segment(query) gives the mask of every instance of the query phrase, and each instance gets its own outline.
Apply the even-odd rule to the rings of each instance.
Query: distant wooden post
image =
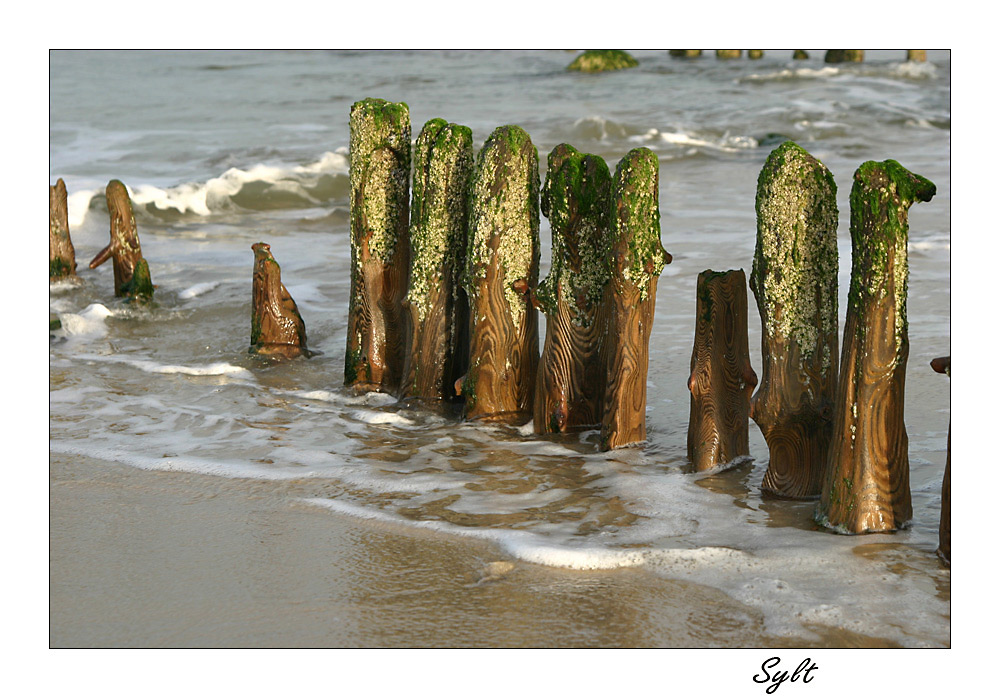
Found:
[[[468,300],[460,278],[464,266],[467,243],[469,192],[474,165],[472,133],[468,127],[448,123],[443,119],[433,119],[425,124],[415,144],[413,191],[410,231],[411,252],[408,291],[403,303],[408,328],[403,376],[400,398],[434,403],[455,398],[455,380],[465,373],[468,363]]]
[[[610,279],[605,288],[604,302],[608,318],[607,379],[601,435],[601,450],[607,450],[645,441],[646,380],[648,365],[648,345],[654,316],[657,279],[664,265],[672,260],[660,242],[660,215],[658,203],[659,178],[658,157],[648,148],[632,149],[618,164],[613,183],[610,225]]]
[[[825,63],[858,62],[863,62],[864,58],[864,50],[828,50],[825,55],[824,59]]]
[[[68,218],[67,191],[63,179],[59,178],[55,186],[50,186],[50,281],[55,281],[66,278],[76,277],[76,268],[75,251],[70,236]]]
[[[907,60],[917,62],[926,62],[926,50],[907,50]]]
[[[568,66],[566,70],[592,73],[625,69],[637,66],[639,62],[627,52],[620,50],[587,50],[581,54]]]
[[[759,389],[753,398],[750,412],[768,444],[770,459],[761,487],[767,493],[785,498],[810,499],[819,496],[832,433],[832,409],[837,384],[838,334],[838,272],[836,184],[828,169],[798,145],[788,140],[772,151],[759,175],[756,201],[757,217],[757,238],[750,284],[756,298],[762,325],[762,375]]]
[[[742,54],[742,50],[716,50],[715,53],[717,59],[735,59],[740,58]]]
[[[852,270],[839,379],[834,412],[832,448],[816,520],[829,527],[849,533],[883,532],[895,530],[912,517],[909,483],[908,441],[903,418],[905,370],[909,347],[906,316],[908,209],[915,201],[929,201],[937,190],[932,182],[910,172],[893,160],[863,163],[855,173],[851,196]]]
[[[749,421],[750,397],[758,379],[750,363],[748,339],[746,277],[741,268],[724,272],[704,271],[698,275],[695,334],[688,387],[691,394],[689,424],[687,438],[688,457],[699,472],[729,463],[741,456],[749,456]]]
[[[310,354],[306,346],[306,336],[305,325],[294,301],[282,282],[280,268],[266,243],[258,242],[251,247],[254,253],[254,266],[252,284],[251,344],[249,352],[253,354],[291,358]]]
[[[529,301],[529,292],[537,286],[539,258],[539,182],[537,150],[524,130],[517,126],[510,125],[496,128],[479,153],[472,188],[469,240],[463,284],[469,296],[470,310],[470,363],[467,375],[456,384],[464,398],[466,419],[524,424],[532,418],[538,355],[537,311]]]
[[[698,58],[702,55],[702,50],[696,50],[689,49],[685,50],[669,50],[670,57],[677,58]]]
[[[370,98],[353,104],[350,116],[351,244],[352,255],[350,300],[345,361],[345,385],[359,391],[375,391],[397,394],[401,382],[405,345],[405,329],[402,305],[409,268],[409,233],[410,123],[408,105]]]
[[[549,154],[547,174],[541,197],[541,209],[550,221],[552,233],[552,260],[549,276],[537,287],[536,300],[546,316],[547,330],[538,372],[534,405],[534,433],[568,432],[601,425],[606,370],[602,351],[607,332],[606,319],[599,313],[608,277],[608,223],[611,176],[605,161],[598,156],[581,153],[568,144],[560,144]]]
[[[939,545],[936,552],[939,557],[950,568],[950,424],[949,426],[948,441],[945,472],[943,477],[941,501],[941,510],[939,526]],[[932,368],[937,372],[947,374],[950,378],[950,356],[935,358],[931,363]]]
[[[748,50],[747,53],[749,59],[753,60],[757,60],[762,58],[764,54],[763,50]]]
[[[808,52],[804,50],[799,49],[793,51],[793,56],[791,57],[795,60],[807,60],[809,57]]]
[[[125,185],[120,180],[112,180],[106,187],[106,197],[110,220],[110,243],[88,265],[92,270],[111,258],[113,263],[115,295],[137,300],[148,300],[153,296],[154,290],[146,260],[142,257],[141,248],[130,199]]]

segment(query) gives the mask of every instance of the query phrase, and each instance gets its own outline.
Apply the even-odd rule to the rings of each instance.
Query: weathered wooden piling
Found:
[[[748,339],[746,276],[741,269],[722,272],[707,270],[698,275],[695,334],[688,385],[691,395],[687,445],[688,458],[699,472],[729,463],[743,456],[749,456],[749,415],[751,394],[758,381],[750,363]]]
[[[863,62],[864,58],[864,50],[829,50],[825,52],[824,63],[859,62]]]
[[[836,186],[830,170],[795,143],[787,140],[772,151],[759,175],[756,199],[757,238],[750,284],[756,298],[762,325],[762,373],[760,386],[751,403],[751,414],[768,444],[770,459],[761,490],[776,496],[797,499],[813,499],[820,494],[832,433],[832,412],[837,384],[838,334],[838,271]]]
[[[763,50],[747,50],[748,59],[755,60],[763,58],[764,53]]]
[[[908,441],[903,418],[905,371],[909,348],[906,311],[908,273],[907,250],[909,206],[918,201],[929,201],[937,190],[932,182],[910,172],[894,160],[863,163],[855,173],[851,196],[852,270],[839,379],[834,408],[833,439],[816,520],[832,529],[848,533],[884,532],[898,529],[912,517],[909,484]]]
[[[152,298],[154,291],[147,262],[142,256],[141,248],[130,197],[124,184],[118,180],[113,180],[106,186],[106,197],[110,220],[110,243],[88,265],[92,270],[111,258],[113,266],[115,295],[136,300],[148,300]]]
[[[907,50],[907,60],[917,62],[926,62],[926,50]]]
[[[252,283],[252,297],[250,353],[266,356],[289,358],[310,354],[307,348],[305,326],[295,302],[282,282],[280,268],[266,243],[259,242],[250,246],[254,253],[254,265]]]
[[[702,50],[694,50],[690,49],[684,50],[678,50],[669,50],[669,56],[675,58],[698,58],[702,55]]]
[[[633,56],[622,50],[587,50],[582,53],[568,66],[566,70],[585,72],[599,72],[626,69],[640,64]]]
[[[809,57],[808,52],[804,50],[799,49],[794,51],[792,56],[793,60],[807,60]]]
[[[537,312],[529,298],[529,292],[537,286],[539,258],[539,182],[537,150],[527,133],[517,125],[498,127],[486,141],[478,156],[472,187],[468,247],[463,284],[469,296],[470,312],[470,359],[468,373],[455,384],[465,398],[465,415],[467,419],[523,424],[532,418],[535,379],[538,361],[538,339]]]
[[[646,439],[645,416],[649,340],[654,316],[657,279],[664,265],[672,260],[660,242],[660,215],[658,203],[659,178],[658,157],[648,148],[632,149],[618,164],[613,183],[610,222],[609,281],[605,287],[604,310],[608,317],[607,379],[601,435],[601,450],[607,450],[641,442]]]
[[[474,163],[472,133],[468,127],[448,123],[443,119],[432,119],[425,124],[414,146],[414,168],[410,231],[410,267],[408,289],[403,305],[407,320],[407,338],[400,399],[435,403],[455,399],[455,381],[466,372],[468,363],[468,298],[461,284],[467,245],[469,193]]]
[[[63,179],[59,178],[54,186],[50,185],[50,282],[68,278],[76,277],[76,267],[75,252],[70,235],[68,219],[67,191]]]
[[[950,424],[949,426],[948,441],[945,472],[943,478],[941,500],[941,511],[939,525],[939,545],[936,552],[944,564],[950,567]],[[935,358],[931,363],[932,368],[937,372],[950,376],[950,356]]]
[[[608,229],[611,176],[605,161],[599,156],[581,153],[568,144],[560,144],[549,154],[547,174],[541,195],[541,211],[550,221],[552,233],[552,261],[549,275],[538,287],[535,299],[546,317],[546,337],[539,365],[534,402],[534,433],[568,432],[601,425],[606,369],[602,352],[607,330],[606,319],[600,312],[608,275]]]
[[[716,50],[715,53],[717,59],[739,59],[742,55],[742,50]]]
[[[351,287],[344,375],[345,385],[359,391],[375,391],[397,394],[401,383],[405,346],[405,321],[402,305],[409,269],[409,191],[411,132],[408,105],[369,98],[353,104],[350,115],[351,250]]]

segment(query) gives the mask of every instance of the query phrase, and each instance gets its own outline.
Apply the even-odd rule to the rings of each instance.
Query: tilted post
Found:
[[[757,237],[750,286],[756,298],[762,325],[761,347],[762,371],[760,386],[751,403],[751,414],[768,444],[770,459],[761,487],[764,492],[785,498],[810,499],[819,496],[832,433],[832,411],[837,383],[838,337],[838,272],[836,184],[828,169],[798,145],[788,140],[772,151],[759,175],[756,199]]]
[[[54,186],[50,185],[50,281],[76,277],[76,268],[75,251],[70,236],[68,217],[67,190],[63,179],[59,178]]]
[[[731,463],[743,456],[749,457],[749,421],[750,397],[758,379],[749,362],[746,277],[742,269],[722,272],[707,270],[698,275],[695,334],[688,387],[691,394],[689,423],[687,437],[687,453],[696,470],[701,471]]]
[[[539,258],[539,182],[537,150],[527,133],[517,125],[498,127],[487,140],[479,154],[473,179],[468,247],[463,284],[469,296],[470,312],[470,361],[467,374],[455,384],[465,398],[465,418],[523,425],[532,418],[538,355],[537,311],[530,301],[530,291],[537,286]]]
[[[409,192],[411,132],[408,105],[369,98],[353,104],[350,115],[351,250],[351,287],[344,374],[346,386],[358,391],[375,391],[396,394],[401,383],[405,346],[405,326],[402,306],[409,268]]]
[[[942,483],[941,504],[941,511],[939,525],[939,545],[936,552],[944,564],[950,567],[950,439],[950,424],[949,426],[946,465]],[[937,372],[950,376],[950,356],[935,358],[931,363],[932,368]]]
[[[254,265],[252,283],[251,345],[249,350],[251,354],[289,358],[310,354],[307,348],[305,326],[296,304],[282,282],[280,268],[266,243],[258,242],[251,247],[254,253]]]
[[[442,119],[433,119],[425,124],[415,144],[413,191],[410,231],[411,252],[408,291],[403,303],[408,324],[401,399],[435,402],[452,400],[456,396],[454,382],[466,371],[468,363],[468,300],[460,278],[464,266],[467,243],[469,192],[474,164],[472,134],[468,127],[448,123]]]
[[[910,172],[894,160],[863,163],[855,173],[851,196],[852,269],[839,378],[834,409],[833,440],[816,521],[845,533],[887,532],[898,529],[913,516],[909,483],[908,440],[903,418],[905,371],[909,348],[906,311],[908,272],[907,251],[909,206],[918,201],[929,201],[937,190],[932,182]]]
[[[546,316],[546,337],[539,365],[534,406],[534,429],[537,434],[574,431],[597,426],[601,423],[606,371],[602,350],[607,331],[606,319],[599,313],[609,272],[608,225],[611,176],[605,161],[598,156],[581,153],[568,144],[560,144],[549,154],[546,178],[541,196],[541,210],[549,219],[552,232],[552,260],[549,276],[539,285],[536,295],[537,303]]]
[[[645,416],[649,341],[654,315],[657,280],[665,264],[672,260],[660,242],[660,215],[658,203],[659,169],[657,155],[647,148],[636,148],[628,152],[617,165],[613,184],[610,221],[610,279],[605,288],[605,301],[608,319],[607,376],[601,434],[601,450],[608,450],[641,442],[646,439]]]
[[[110,243],[88,265],[92,270],[111,258],[113,266],[115,295],[135,300],[150,300],[154,292],[147,262],[142,256],[140,242],[132,208],[132,204],[125,185],[120,180],[112,180],[106,187],[106,197],[110,220]]]

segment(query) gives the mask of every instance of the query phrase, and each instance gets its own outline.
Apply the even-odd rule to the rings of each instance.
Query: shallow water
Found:
[[[904,646],[949,645],[950,575],[934,557],[949,418],[949,380],[931,371],[929,360],[950,353],[950,69],[948,52],[931,52],[926,64],[906,64],[904,52],[871,52],[863,65],[824,66],[817,50],[808,62],[768,53],[761,61],[672,60],[663,52],[638,52],[639,68],[597,76],[565,73],[571,52],[57,52],[51,60],[51,178],[64,177],[70,196],[70,223],[83,284],[51,286],[49,310],[63,321],[50,350],[50,448],[54,458],[86,458],[148,470],[199,473],[251,482],[295,483],[288,493],[315,515],[348,515],[362,525],[399,527],[460,545],[491,545],[503,559],[547,569],[603,570],[616,585],[636,574],[708,588],[759,615],[760,628],[729,640],[734,645],[798,638],[838,647],[854,634]],[[541,159],[561,141],[616,163],[631,147],[647,146],[659,155],[663,245],[674,257],[660,279],[650,349],[646,445],[607,454],[597,452],[597,433],[539,439],[527,428],[474,425],[396,404],[388,395],[352,395],[342,388],[349,283],[347,121],[351,103],[370,95],[409,103],[414,137],[427,119],[440,117],[472,127],[477,149],[496,126],[516,122],[531,134]],[[768,450],[754,423],[750,423],[752,463],[721,474],[694,475],[686,465],[689,373],[697,273],[705,269],[751,268],[755,227],[754,198],[759,167],[781,136],[791,137],[830,167],[838,183],[841,325],[850,271],[849,195],[852,172],[865,160],[891,158],[937,183],[937,196],[910,209],[909,357],[906,400],[914,516],[911,528],[894,534],[846,538],[815,529],[812,504],[762,499],[759,490]],[[270,366],[248,356],[252,243],[268,241],[307,326],[312,359]],[[108,241],[108,220],[102,189],[112,177],[131,189],[143,250],[158,288],[154,308],[132,308],[114,299],[110,265],[89,272],[84,266]],[[564,644],[655,644],[638,614],[607,638],[569,630]],[[130,109],[119,109],[102,97],[100,76],[112,71],[135,86]],[[749,347],[759,375],[760,323],[751,297]],[[720,603],[708,592],[697,603],[708,618]],[[542,275],[547,272],[549,233],[542,217]],[[694,617],[685,637],[700,643]],[[560,617],[579,611],[570,599]],[[531,644],[499,637],[496,644]]]

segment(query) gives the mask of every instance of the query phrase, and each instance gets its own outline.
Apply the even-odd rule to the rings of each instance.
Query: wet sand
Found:
[[[91,459],[52,454],[50,458],[50,647],[568,647],[732,647],[887,646],[881,640],[822,630],[822,639],[770,637],[764,632],[760,613],[711,588],[661,578],[639,568],[598,571],[563,570],[511,560],[489,543],[337,515],[299,500],[316,487],[302,482],[251,481],[175,472],[146,471]]]

